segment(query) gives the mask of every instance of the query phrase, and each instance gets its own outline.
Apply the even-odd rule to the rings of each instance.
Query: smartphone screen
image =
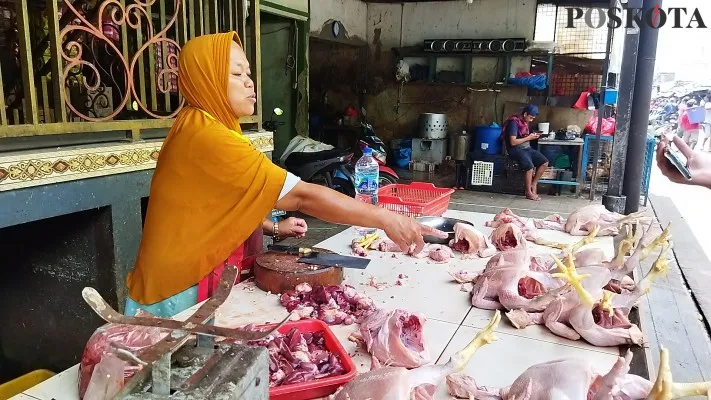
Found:
[[[680,172],[685,179],[690,180],[692,177],[690,171],[687,166],[687,161],[682,154],[674,150],[667,146],[664,152],[665,156],[670,163]]]

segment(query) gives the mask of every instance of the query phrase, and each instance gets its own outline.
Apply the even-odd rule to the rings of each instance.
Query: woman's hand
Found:
[[[666,147],[670,145],[668,137],[663,137],[656,149],[656,156],[657,166],[666,177],[672,181],[677,183],[703,186],[711,189],[711,154],[700,151],[693,151],[682,139],[675,135],[672,140],[674,144],[687,159],[687,166],[691,174],[692,179],[688,180],[668,161],[664,154]]]
[[[305,220],[298,218],[290,217],[280,222],[279,223],[279,237],[284,238],[293,237],[298,239],[305,237],[308,230],[307,224]]]
[[[423,238],[423,234],[445,239],[449,236],[445,233],[428,226],[417,223],[414,219],[394,213],[388,213],[388,220],[384,221],[385,231],[387,237],[398,245],[402,250],[411,254],[419,254],[423,249],[425,245]]]

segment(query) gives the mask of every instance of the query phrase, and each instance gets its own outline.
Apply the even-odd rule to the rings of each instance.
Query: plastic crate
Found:
[[[472,163],[471,176],[471,185],[476,186],[491,186],[493,183],[494,167],[494,163],[492,162],[475,161]]]
[[[451,195],[454,193],[454,189],[443,188],[439,188],[430,183],[414,182],[411,184],[400,184],[388,185],[380,189],[378,193],[378,206],[400,214],[413,217],[428,216],[441,216],[448,208]]]
[[[54,376],[54,372],[44,369],[39,369],[26,374],[0,385],[0,399],[8,399],[17,395]]]
[[[327,350],[339,357],[343,365],[345,370],[344,374],[338,376],[328,377],[307,382],[271,387],[269,390],[269,400],[303,400],[326,397],[334,393],[340,386],[344,385],[355,377],[357,373],[356,367],[353,361],[331,330],[327,324],[322,321],[313,319],[306,319],[287,323],[279,329],[280,333],[287,334],[293,327],[302,333],[324,331],[324,339]],[[273,327],[277,324],[271,324],[264,327]]]

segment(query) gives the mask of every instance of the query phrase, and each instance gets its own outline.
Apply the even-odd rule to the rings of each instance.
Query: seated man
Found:
[[[527,105],[522,111],[522,115],[515,115],[511,117],[504,122],[502,132],[506,144],[509,157],[519,162],[523,171],[525,171],[525,192],[527,198],[531,200],[538,201],[542,199],[537,195],[537,185],[540,178],[545,171],[548,165],[548,160],[544,155],[535,149],[531,148],[530,141],[538,139],[541,134],[529,132],[529,123],[533,121],[538,114],[538,108],[534,105]]]

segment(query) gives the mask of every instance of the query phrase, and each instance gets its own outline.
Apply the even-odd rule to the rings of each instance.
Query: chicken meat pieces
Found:
[[[491,242],[486,236],[471,225],[462,223],[456,223],[454,227],[455,238],[450,241],[449,246],[454,250],[466,254],[471,254],[483,258],[493,256],[497,251],[493,244]]]
[[[647,220],[643,216],[643,212],[632,214],[627,216],[613,212],[607,210],[604,205],[589,205],[579,209],[571,214],[565,221],[559,215],[553,215],[541,220],[534,220],[534,226],[539,229],[550,229],[563,231],[575,236],[581,236],[586,235],[590,232],[597,226],[600,228],[599,236],[615,236],[618,232],[619,228],[622,224],[639,222]]]
[[[360,325],[360,338],[363,342],[368,352],[382,364],[394,367],[416,368],[431,361],[430,353],[423,336],[423,329],[426,318],[420,314],[412,314],[403,310],[386,311],[381,309],[367,317]]]
[[[393,400],[408,400],[413,399],[428,400],[432,399],[436,389],[448,375],[462,371],[467,365],[476,351],[481,347],[496,340],[494,332],[500,321],[500,313],[496,312],[486,328],[479,332],[476,336],[465,348],[451,356],[450,360],[445,365],[426,365],[411,370],[401,367],[386,367],[373,369],[366,373],[359,375],[347,384],[333,396],[335,400],[368,400],[372,399]]]
[[[428,244],[420,253],[415,256],[417,258],[429,258],[434,261],[438,263],[445,263],[454,257],[454,253],[452,249],[447,246],[443,245],[433,244]]]
[[[485,269],[477,279],[472,292],[472,305],[478,308],[495,310],[499,309],[524,310],[528,312],[544,310],[549,303],[570,289],[556,280],[547,272],[531,271],[530,266],[530,258],[525,250],[520,249],[500,253],[491,259]]]
[[[522,248],[527,248],[527,242],[523,235],[523,233],[519,227],[512,223],[505,223],[498,226],[491,234],[491,241],[499,251],[504,251]]]

